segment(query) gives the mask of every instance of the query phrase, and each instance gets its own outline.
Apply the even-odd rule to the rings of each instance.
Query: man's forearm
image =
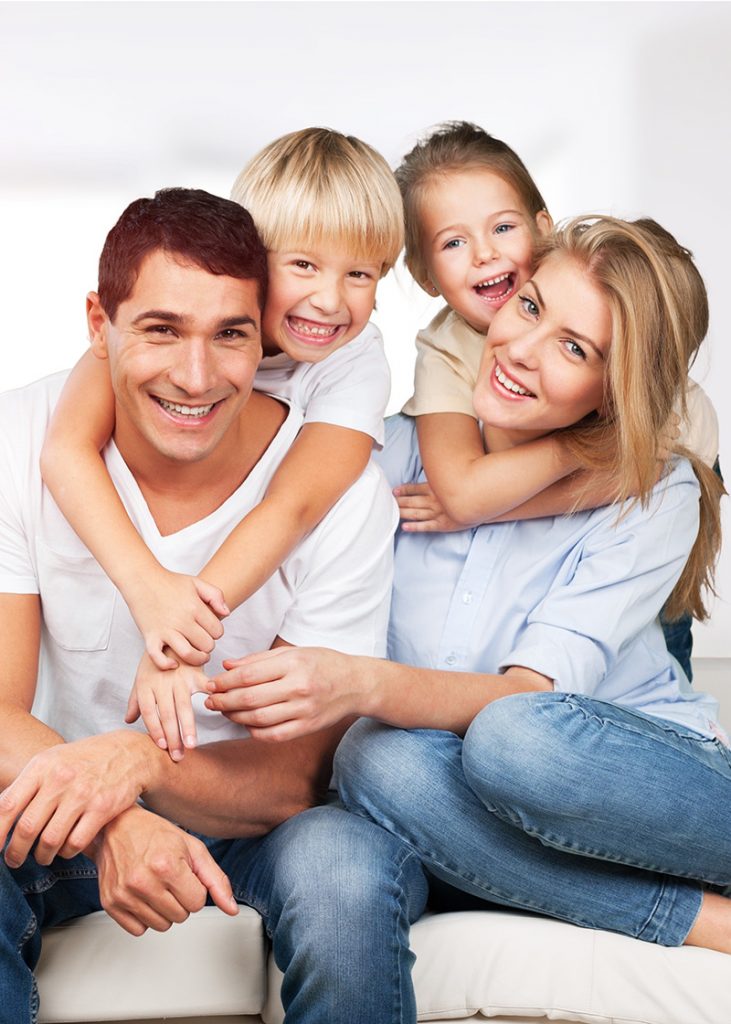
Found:
[[[19,705],[3,701],[0,705],[0,721],[2,721],[2,739],[0,739],[0,791],[11,784],[33,756],[50,747],[64,742],[63,737],[40,721]]]
[[[186,753],[182,762],[175,763],[163,752],[153,747],[155,766],[150,785],[143,792],[144,803],[152,810],[186,827],[207,835],[233,838],[263,835],[298,812],[322,802],[330,780],[333,753],[342,735],[353,719],[318,733],[285,744],[270,744],[248,739],[225,741],[204,745]]]

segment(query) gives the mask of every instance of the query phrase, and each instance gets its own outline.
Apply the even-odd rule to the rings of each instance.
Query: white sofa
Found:
[[[495,1024],[540,1024],[579,1021],[591,1024],[731,1024],[731,956],[691,948],[669,949],[600,931],[589,930],[537,917],[497,911],[469,911],[424,917],[413,929],[413,947],[417,955],[414,972],[420,1021],[476,1021],[488,1019]],[[268,954],[259,916],[246,907],[232,920],[211,906],[165,934],[149,932],[137,940],[126,934],[103,912],[45,932],[43,953],[37,973],[41,999],[40,1024],[178,1020],[193,1024],[278,1024],[284,1018],[278,995],[280,975]]]

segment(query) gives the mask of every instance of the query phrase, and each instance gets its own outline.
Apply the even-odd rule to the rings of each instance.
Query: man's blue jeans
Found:
[[[674,724],[582,696],[544,693],[512,696],[491,703],[476,717],[463,739],[444,731],[395,729],[367,720],[358,721],[344,737],[336,756],[336,781],[345,806],[390,830],[418,853],[430,873],[443,883],[496,904],[533,911],[584,926],[614,931],[666,945],[682,945],[700,910],[703,882],[723,887],[731,883],[731,752],[721,744]]]
[[[416,1009],[410,974],[413,958],[408,946],[408,925],[422,914],[428,887],[418,858],[405,844],[370,823],[333,805],[314,809],[294,817],[263,838],[247,840],[206,840],[211,853],[229,876],[237,900],[255,908],[263,917],[278,966],[284,973],[282,996],[289,1024],[416,1024]],[[4,1024],[29,1024],[37,1019],[38,999],[32,973],[40,955],[41,929],[100,909],[95,864],[81,855],[70,860],[56,859],[50,867],[41,867],[30,857],[20,869],[11,870],[0,862],[0,1020]]]

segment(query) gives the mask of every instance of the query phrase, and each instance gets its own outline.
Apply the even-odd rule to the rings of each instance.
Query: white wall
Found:
[[[95,285],[96,259],[107,230],[128,201],[164,185],[190,185],[226,195],[238,170],[257,149],[281,133],[310,124],[323,124],[362,136],[395,164],[423,129],[443,119],[472,119],[516,147],[535,176],[555,217],[588,211],[654,215],[695,252],[709,289],[713,321],[706,351],[694,372],[716,403],[721,423],[721,449],[731,477],[731,408],[723,383],[731,381],[726,301],[726,254],[731,228],[727,190],[731,175],[728,99],[731,94],[731,7],[724,3],[8,3],[0,4],[0,278],[2,288],[0,388],[13,387],[73,361],[84,345],[83,297]],[[402,272],[382,284],[378,310],[394,372],[393,410],[409,395],[415,328],[429,317],[432,308]],[[697,632],[697,654],[731,657],[731,544],[727,544],[720,575],[721,595],[711,625]]]

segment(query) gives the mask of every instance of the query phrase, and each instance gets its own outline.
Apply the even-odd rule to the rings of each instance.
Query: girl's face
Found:
[[[611,342],[612,320],[608,301],[583,266],[565,254],[555,253],[547,258],[515,297],[495,315],[487,340],[474,396],[474,408],[484,424],[487,447],[493,451],[507,448],[577,422],[602,406],[606,365]]]
[[[485,334],[495,314],[523,285],[530,275],[536,235],[551,230],[551,219],[544,210],[534,218],[527,212],[514,188],[501,177],[485,168],[474,168],[450,173],[433,181],[426,190],[421,205],[421,236],[428,276],[426,287],[433,286],[456,311],[476,330]]]

